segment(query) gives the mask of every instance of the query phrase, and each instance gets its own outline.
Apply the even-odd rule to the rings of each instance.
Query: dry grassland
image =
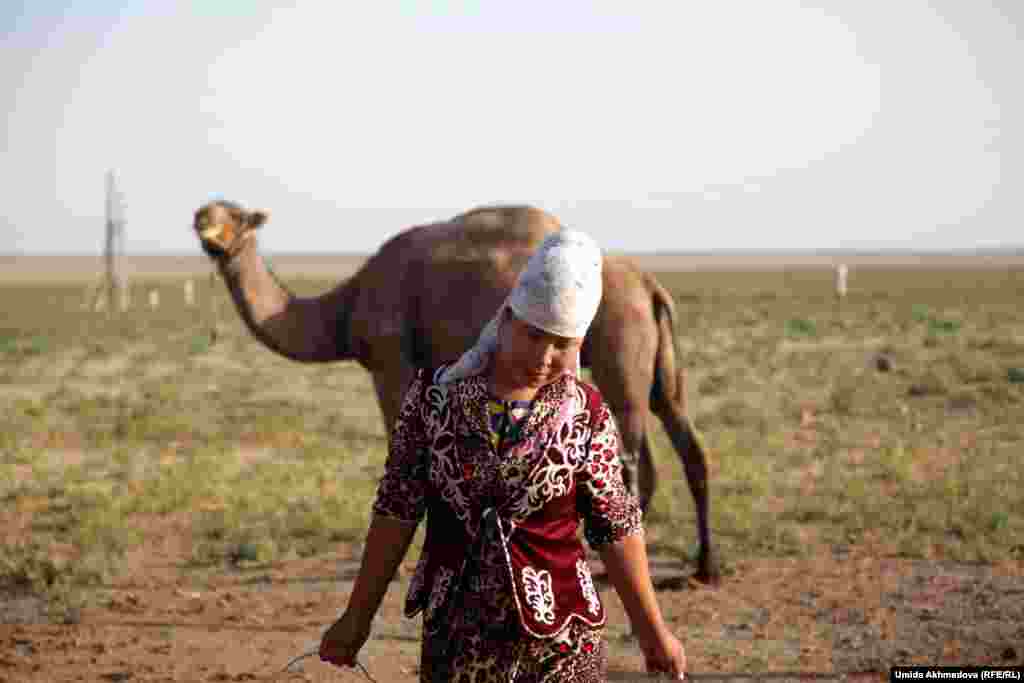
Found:
[[[693,673],[798,672],[885,672],[895,663],[1024,664],[1024,262],[854,263],[847,299],[836,302],[828,263],[667,263],[649,259],[676,299],[678,343],[689,372],[692,413],[712,454],[712,527],[726,574],[717,590],[686,583],[694,550],[692,501],[666,436],[656,427],[654,447],[662,481],[647,524],[660,598],[669,619],[687,644]],[[273,356],[246,332],[219,283],[208,289],[208,267],[199,258],[131,259],[132,309],[119,316],[82,309],[98,263],[19,258],[0,262],[0,661],[0,681],[138,680],[357,680],[310,660],[288,675],[274,673],[317,636],[345,603],[387,444],[368,374],[355,364],[301,365]],[[399,618],[409,565],[390,593],[364,658],[378,681],[416,680],[417,624]],[[324,291],[359,261],[270,259],[300,295]],[[635,671],[642,661],[616,597],[605,586],[613,671]],[[198,305],[186,307],[182,295],[185,274],[196,277]],[[151,289],[160,291],[160,309],[145,306]]]

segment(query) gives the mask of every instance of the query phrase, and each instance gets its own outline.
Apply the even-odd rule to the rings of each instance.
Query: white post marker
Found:
[[[848,268],[846,264],[838,264],[836,267],[836,294],[838,298],[843,298],[846,296],[848,289]]]
[[[158,308],[160,303],[160,296],[158,290],[153,289],[149,291],[149,304],[150,308],[154,310]]]
[[[195,303],[195,295],[194,284],[191,279],[187,279],[184,284],[184,301],[186,307],[192,307]]]

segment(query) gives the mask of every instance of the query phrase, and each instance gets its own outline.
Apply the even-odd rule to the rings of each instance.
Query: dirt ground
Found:
[[[1021,665],[1024,661],[1024,567],[1021,562],[997,566],[972,566],[885,557],[876,544],[818,551],[807,558],[738,561],[716,589],[687,580],[691,568],[674,559],[654,555],[651,560],[663,612],[687,645],[691,679],[729,679],[769,674],[773,677],[887,680],[889,667],[896,664],[979,664]],[[130,553],[125,573],[111,585],[95,589],[88,607],[48,620],[41,602],[30,596],[7,596],[0,604],[0,683],[51,683],[74,681],[357,681],[361,674],[328,666],[313,656],[282,671],[290,659],[317,645],[319,635],[344,607],[358,564],[359,546],[342,546],[332,555],[246,569],[187,566],[191,532],[187,517],[154,517],[136,520],[152,541]],[[415,559],[410,556],[388,595],[361,658],[375,681],[417,681],[418,622],[401,617],[401,604]],[[642,658],[615,593],[601,581],[609,615],[610,680],[641,680]],[[600,561],[593,559],[595,574],[601,576]]]
[[[730,558],[730,571],[714,589],[686,580],[693,567],[674,557],[652,556],[661,609],[688,649],[690,679],[815,678],[886,680],[890,666],[901,664],[1024,665],[1024,562],[972,565],[900,557],[880,538],[855,546],[814,548],[795,558]],[[345,606],[360,554],[359,546],[338,545],[333,554],[263,566],[202,568],[191,564],[193,535],[188,515],[139,517],[133,521],[147,541],[129,554],[116,581],[91,590],[85,608],[50,617],[43,601],[33,595],[0,595],[0,683],[57,683],[67,681],[359,681],[362,674],[337,669],[310,657],[282,672],[290,659],[316,646],[320,634]],[[402,618],[401,606],[415,559],[410,557],[389,593],[361,659],[376,682],[418,680],[419,622]],[[641,680],[642,658],[615,593],[601,583],[609,615],[610,680]],[[15,257],[0,261],[2,277],[14,280],[52,279],[55,263]],[[184,257],[138,266],[140,273],[206,273],[201,260]],[[89,281],[97,271],[98,259],[66,264],[69,278]],[[310,263],[281,259],[282,265],[309,273]],[[600,578],[601,568],[595,558],[594,573]],[[324,263],[336,273],[336,262]]]

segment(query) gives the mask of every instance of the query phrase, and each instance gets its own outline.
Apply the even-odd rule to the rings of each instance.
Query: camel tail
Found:
[[[683,407],[683,415],[687,414],[686,387],[685,370],[680,361],[674,328],[675,308],[671,294],[650,274],[643,273],[651,292],[655,318],[659,330],[655,372],[655,381],[652,387],[652,405],[662,404],[666,406],[674,403]]]
[[[674,329],[675,308],[671,295],[650,274],[645,274],[652,292],[652,297],[659,334],[654,381],[651,393],[651,406],[662,418],[675,448],[688,468],[695,467],[693,476],[706,485],[706,469],[707,455],[703,440],[690,419],[686,371],[682,364]],[[695,486],[691,478],[691,490]]]

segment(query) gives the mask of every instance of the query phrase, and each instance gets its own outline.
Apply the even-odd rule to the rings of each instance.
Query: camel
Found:
[[[388,434],[417,367],[430,367],[459,358],[507,296],[525,263],[547,234],[562,229],[556,217],[531,206],[489,206],[477,208],[444,221],[410,227],[383,244],[352,277],[318,297],[295,297],[270,271],[257,250],[256,230],[268,220],[266,212],[250,211],[229,201],[214,201],[196,211],[193,225],[203,249],[215,260],[243,320],[254,336],[272,351],[299,362],[357,361],[371,373]],[[625,478],[646,511],[657,483],[647,428],[651,411],[660,418],[681,461],[696,505],[699,549],[695,579],[714,584],[720,576],[710,538],[707,458],[687,415],[685,371],[678,363],[673,326],[674,306],[671,295],[651,276],[628,259],[606,255],[603,267],[603,299],[581,350],[581,359],[615,415],[621,433]]]

